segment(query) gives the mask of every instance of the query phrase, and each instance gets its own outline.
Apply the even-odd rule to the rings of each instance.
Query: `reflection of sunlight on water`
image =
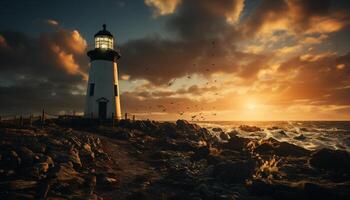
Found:
[[[207,128],[211,131],[212,127],[219,127],[223,129],[223,131],[228,132],[235,130],[239,136],[254,139],[262,139],[273,138],[279,141],[283,141],[303,147],[310,150],[314,150],[322,148],[327,148],[345,150],[350,152],[350,122],[296,122],[292,121],[278,122],[241,122],[235,121],[233,122],[197,122],[201,126]],[[262,128],[264,131],[249,132],[243,131],[239,129],[240,125],[256,126]],[[298,139],[301,134],[303,137]],[[218,133],[214,134],[218,136]]]

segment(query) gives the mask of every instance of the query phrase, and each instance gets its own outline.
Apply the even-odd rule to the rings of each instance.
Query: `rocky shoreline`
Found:
[[[312,151],[284,142],[280,142],[271,138],[266,140],[257,140],[238,137],[236,132],[225,133],[217,127],[214,131],[219,132],[220,138],[215,137],[206,129],[180,119],[176,123],[166,122],[120,120],[114,127],[80,119],[62,120],[48,120],[44,127],[37,125],[18,127],[9,123],[0,123],[0,199],[194,199],[198,200],[213,199],[227,200],[232,199],[350,199],[350,154],[344,151],[325,149]],[[260,127],[241,126],[247,130],[256,130]]]

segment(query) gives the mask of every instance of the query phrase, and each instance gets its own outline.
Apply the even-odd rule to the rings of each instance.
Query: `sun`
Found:
[[[246,104],[246,108],[249,110],[255,110],[257,106],[256,105],[255,103],[251,102],[250,102]]]

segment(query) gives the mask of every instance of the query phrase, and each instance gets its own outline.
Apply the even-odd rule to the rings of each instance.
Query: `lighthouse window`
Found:
[[[95,48],[109,49],[113,49],[113,42],[114,44],[113,38],[106,36],[100,36],[95,38]]]
[[[90,83],[90,85],[89,96],[93,96],[94,94],[94,86],[95,84],[94,83]]]
[[[114,85],[114,92],[115,96],[118,96],[118,89],[117,85]]]

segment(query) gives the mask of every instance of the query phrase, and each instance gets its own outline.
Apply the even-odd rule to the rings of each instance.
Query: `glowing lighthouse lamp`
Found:
[[[90,59],[90,66],[88,83],[86,96],[85,109],[85,117],[98,119],[109,119],[114,118],[118,119],[121,118],[120,98],[119,93],[118,75],[117,60],[121,57],[118,51],[114,50],[114,40],[113,36],[110,32],[106,30],[106,25],[104,24],[102,30],[95,34],[95,49],[91,50],[87,53]]]

